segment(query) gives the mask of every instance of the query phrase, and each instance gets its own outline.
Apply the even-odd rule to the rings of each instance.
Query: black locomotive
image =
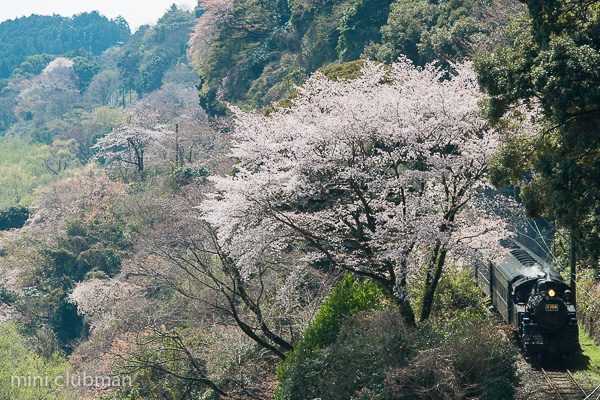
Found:
[[[578,328],[575,309],[570,288],[553,268],[528,249],[515,241],[508,239],[500,241],[503,248],[504,258],[498,265],[492,264],[477,267],[475,271],[477,281],[487,295],[491,297],[492,303],[506,322],[515,327],[527,357],[534,361],[540,361],[545,355],[561,356],[571,353],[579,349]]]

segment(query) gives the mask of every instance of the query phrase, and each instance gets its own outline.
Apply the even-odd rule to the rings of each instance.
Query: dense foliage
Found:
[[[469,54],[471,42],[470,37],[482,29],[470,14],[476,2],[472,1],[451,1],[447,2],[413,1],[400,1],[393,2],[386,25],[381,28],[382,39],[380,43],[374,42],[365,50],[365,54],[370,58],[393,63],[399,56],[404,55],[421,64],[435,60],[446,61],[447,58],[462,59]]]
[[[475,0],[456,0],[447,2],[393,0],[339,0],[328,2],[271,0],[256,3],[250,0],[212,0],[202,2],[202,8],[207,11],[198,19],[190,41],[193,62],[200,75],[199,92],[202,107],[210,114],[222,114],[226,113],[225,102],[262,108],[282,99],[315,70],[335,62],[353,61],[362,58],[391,62],[404,55],[420,66],[436,60],[445,65],[449,61],[460,61],[483,48],[487,49],[512,40],[512,25],[521,11],[514,0],[497,1],[493,4]]]
[[[71,151],[74,147],[72,142],[58,142],[52,146],[39,143],[26,142],[15,138],[0,139],[0,207],[10,207],[18,205],[30,206],[34,203],[36,196],[36,190],[59,178],[68,176],[67,167],[79,167],[79,163]]]
[[[440,304],[454,314],[435,313],[431,324],[418,329],[405,326],[396,309],[383,301],[382,293],[367,282],[360,283],[347,278],[335,287],[330,297],[296,346],[294,352],[278,370],[279,384],[275,399],[297,400],[320,398],[324,400],[363,399],[391,400],[399,398],[408,399],[455,399],[477,397],[484,399],[512,399],[517,378],[513,362],[515,351],[487,321],[487,314],[479,292],[467,270],[444,278],[438,300]],[[449,304],[446,300],[450,297],[462,304]]]
[[[187,43],[194,20],[194,14],[180,9],[173,5],[161,18],[155,26],[151,27],[144,26],[137,31],[119,59],[117,66],[126,90],[134,90],[140,95],[151,92],[161,87],[165,73],[176,64],[186,62]]]
[[[69,369],[66,360],[57,353],[53,354],[47,358],[35,353],[28,348],[27,338],[19,332],[15,323],[5,323],[0,324],[0,397],[7,399],[38,400],[64,400],[75,399],[74,395],[67,389],[58,387],[56,382],[63,383],[65,375]],[[41,377],[43,384],[30,384],[32,377]],[[54,381],[58,376],[62,376],[62,380]],[[49,384],[45,385],[46,380]]]
[[[339,334],[343,322],[351,318],[355,318],[362,312],[383,308],[385,297],[373,283],[355,281],[350,275],[346,275],[343,281],[337,284],[327,301],[322,307],[312,323],[304,332],[301,340],[297,343],[291,356],[290,355],[278,370],[279,389],[276,393],[276,398],[287,399],[301,399],[311,397],[320,397],[319,393],[325,389],[320,387],[319,381],[333,392],[338,392],[341,397],[349,397],[352,393],[341,393],[334,383],[322,376],[322,369],[315,365],[319,360],[322,351],[335,342]]]
[[[534,132],[508,136],[502,152],[498,156],[494,164],[495,182],[500,185],[517,182],[526,177],[521,193],[525,206],[532,217],[543,215],[554,218],[573,235],[572,239],[579,247],[580,255],[593,262],[599,257],[598,227],[600,178],[600,168],[598,131],[600,118],[598,111],[600,100],[597,89],[600,84],[597,65],[600,61],[600,43],[598,39],[598,2],[562,1],[528,1],[527,5],[532,24],[511,47],[503,48],[491,54],[480,57],[477,63],[480,84],[490,95],[487,112],[491,121],[500,125],[504,124],[503,117],[517,109],[526,119],[536,117],[539,124]]]
[[[26,316],[22,323],[35,331],[35,327],[42,322],[48,323],[62,348],[67,350],[71,349],[71,342],[85,335],[87,328],[82,317],[78,315],[76,306],[68,302],[68,297],[77,283],[94,276],[111,277],[119,274],[122,260],[131,246],[129,229],[111,213],[103,212],[100,218],[88,218],[83,215],[75,215],[70,219],[65,217],[60,230],[52,238],[52,244],[37,243],[32,254],[20,256],[26,259],[33,257],[36,261],[36,265],[20,278],[24,295],[17,303],[17,308]],[[84,187],[76,189],[84,191],[97,190],[102,191],[103,196],[108,196],[107,189]],[[68,184],[60,186],[65,191],[73,191]],[[56,204],[56,208],[69,208],[69,204]],[[103,181],[99,180],[95,183],[101,185]]]
[[[21,206],[17,206],[15,207],[10,207],[0,210],[0,230],[5,230],[24,227],[23,226],[31,214],[30,210],[25,207]]]
[[[121,18],[110,20],[96,12],[83,13],[70,17],[34,15],[4,22],[0,24],[0,57],[2,61],[0,68],[0,78],[8,78],[15,68],[28,69],[27,65],[22,64],[28,56],[43,55],[41,54],[61,55],[77,49],[84,49],[95,55],[99,55],[108,48],[122,42],[127,42],[130,35],[130,30],[126,21]]]
[[[221,0],[203,2],[202,7],[207,11],[199,18],[190,41],[193,58],[200,75],[199,89],[201,104],[210,114],[224,114],[224,101],[242,102],[263,108],[273,101],[280,100],[293,89],[293,85],[299,84],[313,71],[339,59],[349,61],[358,58],[367,42],[380,38],[379,28],[386,22],[390,1],[363,2],[343,0],[319,4],[304,1],[288,2],[284,0],[273,0],[265,2]]]
[[[156,91],[165,85],[170,88],[146,103],[155,102],[153,114],[165,108],[185,104],[188,110],[175,122],[175,116],[163,116],[160,123],[179,123],[190,135],[188,121],[197,121],[203,117],[193,103],[197,103],[197,95],[193,93],[194,75],[185,64],[187,42],[195,14],[172,6],[154,27],[144,26],[131,38],[125,20],[110,21],[96,13],[78,15],[71,18],[34,16],[4,23],[24,35],[33,35],[42,43],[50,42],[44,39],[45,33],[18,28],[23,24],[36,22],[35,26],[44,27],[55,33],[54,23],[61,24],[60,40],[94,35],[95,48],[81,42],[79,47],[73,48],[66,45],[30,55],[24,51],[19,65],[10,68],[9,78],[2,80],[0,95],[0,135],[5,137],[0,148],[0,185],[0,207],[19,205],[31,206],[37,197],[36,190],[53,181],[70,176],[91,160],[96,150],[92,147],[125,118],[124,108],[144,95]],[[121,36],[112,37],[115,27],[124,29]],[[6,40],[5,45],[18,45],[18,34],[12,41]]]

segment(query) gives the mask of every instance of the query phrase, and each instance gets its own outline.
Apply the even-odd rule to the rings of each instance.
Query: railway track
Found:
[[[564,369],[551,371],[548,371],[541,367],[541,370],[551,390],[556,396],[557,400],[582,400],[587,398],[588,393],[576,380],[568,369]]]

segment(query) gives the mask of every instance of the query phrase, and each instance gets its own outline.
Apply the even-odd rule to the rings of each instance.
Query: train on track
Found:
[[[479,284],[506,323],[512,325],[517,333],[527,358],[534,362],[539,362],[547,356],[562,356],[570,354],[580,348],[575,304],[570,288],[554,268],[518,242],[511,239],[500,240],[503,250],[503,257],[501,262],[476,267],[475,274]]]

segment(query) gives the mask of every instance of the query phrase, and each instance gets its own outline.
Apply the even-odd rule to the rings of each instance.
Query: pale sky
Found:
[[[179,6],[185,6],[191,10],[197,5],[197,0],[0,0],[0,22],[33,14],[44,15],[50,15],[57,14],[68,17],[83,12],[87,12],[96,10],[110,19],[121,15],[127,20],[133,32],[140,26],[144,24],[153,25],[173,3]]]

